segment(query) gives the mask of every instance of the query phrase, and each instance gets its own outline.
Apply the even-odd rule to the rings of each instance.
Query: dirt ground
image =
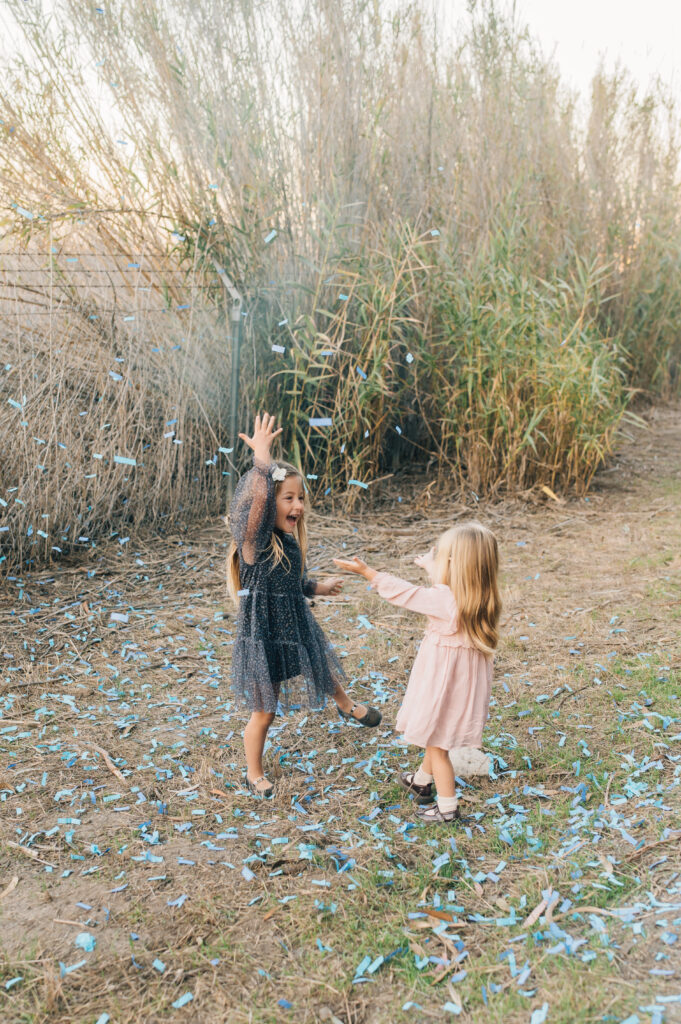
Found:
[[[234,617],[224,592],[225,529],[220,522],[135,544],[118,537],[79,560],[31,574],[11,574],[2,582],[0,665],[0,1018],[3,1022],[314,1021],[349,1024],[450,1019],[516,1022],[681,1021],[681,838],[679,671],[681,664],[681,407],[654,408],[622,434],[618,455],[599,473],[588,497],[563,499],[544,494],[493,504],[435,496],[422,479],[391,481],[377,506],[349,519],[329,511],[310,514],[311,568],[330,573],[333,554],[356,551],[376,566],[419,581],[412,559],[454,521],[475,515],[497,532],[502,555],[504,616],[485,748],[494,756],[494,777],[459,786],[467,821],[450,831],[418,825],[393,775],[416,760],[391,729],[424,622],[389,605],[352,579],[338,598],[316,599],[314,612],[344,659],[353,695],[382,708],[384,720],[375,732],[341,723],[331,708],[277,719],[266,760],[278,790],[273,802],[257,801],[243,789],[242,712],[232,704],[228,681]]]

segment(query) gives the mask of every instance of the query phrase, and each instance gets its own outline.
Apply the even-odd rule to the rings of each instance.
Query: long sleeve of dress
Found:
[[[444,585],[429,587],[418,586],[390,574],[379,572],[374,578],[371,585],[381,596],[393,604],[435,619],[451,621],[456,617],[456,608],[450,588]]]
[[[303,570],[302,583],[302,590],[304,595],[308,598],[314,596],[316,587],[316,580],[310,578],[307,573],[307,567],[305,566]]]
[[[254,458],[254,467],[239,480],[230,508],[229,521],[230,528],[238,548],[245,562],[252,565],[257,561],[259,555],[269,545],[276,518],[276,505],[274,481],[267,465]]]

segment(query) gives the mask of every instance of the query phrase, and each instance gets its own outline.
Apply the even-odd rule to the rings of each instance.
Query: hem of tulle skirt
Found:
[[[296,646],[300,671],[281,680],[272,680],[263,642],[250,638],[233,648],[233,658],[236,663],[236,673],[232,678],[232,689],[238,701],[249,710],[273,713],[306,708],[313,710],[321,710],[338,685],[345,681],[345,675],[333,650],[321,648],[313,653],[313,658],[319,662],[315,673],[308,651],[304,645],[291,643],[280,645],[286,647]]]

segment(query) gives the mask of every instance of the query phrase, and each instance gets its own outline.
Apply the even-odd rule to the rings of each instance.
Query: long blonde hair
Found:
[[[471,521],[451,528],[441,535],[437,543],[434,558],[435,566],[434,577],[436,582],[446,583],[452,591],[457,605],[459,626],[477,649],[489,656],[493,653],[499,642],[498,623],[501,611],[501,603],[497,579],[499,560],[497,540],[491,531],[477,521]]]
[[[239,554],[236,542],[232,539],[227,556],[227,586],[228,592],[233,601],[238,604],[238,592],[241,588],[239,569]],[[303,512],[297,522],[294,533],[301,552],[301,577],[304,572],[305,563],[308,545],[307,532]],[[272,463],[278,468],[285,470],[286,475],[283,480],[275,482],[275,499],[286,479],[294,476],[300,478],[305,493],[305,487],[301,471],[291,464],[280,460],[276,460]],[[284,561],[288,562],[280,537],[272,532],[270,542],[272,568]]]

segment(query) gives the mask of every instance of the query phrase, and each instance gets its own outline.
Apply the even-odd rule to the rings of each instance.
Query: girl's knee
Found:
[[[275,712],[253,711],[251,715],[250,722],[264,728],[268,728],[274,720],[275,716]]]

